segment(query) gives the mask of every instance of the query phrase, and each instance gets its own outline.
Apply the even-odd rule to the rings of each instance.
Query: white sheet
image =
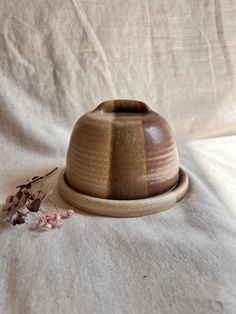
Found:
[[[0,160],[1,169],[0,190],[0,203],[13,191],[14,186],[33,175],[39,174],[55,166],[64,167],[66,151],[72,127],[80,115],[93,108],[101,101],[114,98],[127,98],[143,100],[169,120],[177,137],[181,163],[189,173],[191,182],[190,193],[175,208],[159,214],[141,218],[125,219],[103,218],[80,213],[66,223],[62,229],[41,233],[34,232],[29,226],[10,227],[4,223],[0,223],[0,312],[5,314],[32,313],[182,313],[235,313],[236,305],[236,165],[236,124],[235,85],[236,55],[235,43],[236,23],[236,3],[232,1],[186,1],[156,1],[88,0],[54,1],[1,0],[0,5]],[[55,191],[52,198],[59,206],[67,206],[56,192],[56,174],[51,180]]]

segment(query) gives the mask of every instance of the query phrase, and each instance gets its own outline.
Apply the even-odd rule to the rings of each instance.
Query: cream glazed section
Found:
[[[73,130],[71,137],[67,155],[66,180],[73,189],[85,194],[102,198],[107,198],[109,194],[110,171],[111,146],[112,138],[112,122],[115,114],[103,115],[101,124],[101,112],[94,110],[82,116],[77,122]]]

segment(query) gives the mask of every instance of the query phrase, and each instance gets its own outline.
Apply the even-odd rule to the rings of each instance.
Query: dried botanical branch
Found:
[[[59,208],[55,205],[53,201],[48,198],[52,192],[49,188],[49,186],[45,186],[44,181],[48,176],[58,169],[57,167],[43,176],[34,176],[31,180],[31,182],[17,186],[19,189],[16,194],[11,195],[6,198],[5,206],[4,204],[3,209],[4,214],[5,212],[5,220],[14,226],[17,225],[26,223],[26,219],[28,216],[28,214],[37,217],[37,226],[40,230],[43,229],[52,229],[59,228],[63,225],[62,218],[69,218],[73,216],[74,212],[72,208],[66,209],[68,210]],[[46,199],[53,205],[53,209],[42,208],[42,204]],[[32,190],[32,184],[41,180],[41,183],[37,190]]]
[[[33,184],[47,177],[58,169],[58,167],[55,167],[55,168],[46,174],[47,175],[41,176],[35,176],[31,179],[33,180],[25,184],[22,184],[15,187],[17,188],[24,189],[22,188],[30,189],[32,184]]]

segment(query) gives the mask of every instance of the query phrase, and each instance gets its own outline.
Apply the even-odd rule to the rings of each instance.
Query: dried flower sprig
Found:
[[[25,184],[18,185],[16,188],[21,188],[19,189],[26,188],[31,188],[32,184],[33,184],[47,177],[58,169],[58,167],[55,167],[55,168],[46,174],[47,175],[41,176],[34,176],[31,180],[31,181]]]
[[[36,225],[40,230],[45,229],[50,229],[59,228],[63,225],[62,218],[71,218],[74,214],[74,210],[70,208],[66,210],[62,209],[59,209],[49,197],[52,192],[49,188],[42,188],[38,190],[33,190],[32,186],[40,181],[43,183],[46,178],[51,174],[57,170],[57,168],[55,168],[43,176],[34,176],[31,181],[25,184],[17,185],[19,186],[15,187],[19,189],[16,194],[8,196],[2,210],[5,214],[5,220],[9,223],[13,225],[24,224],[26,221],[26,217],[28,214],[35,215],[37,219],[37,223]],[[48,209],[43,208],[42,203],[47,199],[52,206],[52,209],[46,208]]]

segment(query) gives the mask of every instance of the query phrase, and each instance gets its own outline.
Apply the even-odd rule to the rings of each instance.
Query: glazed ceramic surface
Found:
[[[124,100],[105,101],[94,110],[83,115],[77,122],[73,130],[68,151],[65,175],[67,182],[74,190],[87,195],[102,198],[126,200],[133,199],[145,198],[163,193],[173,188],[177,183],[179,175],[179,164],[176,143],[171,128],[164,118],[150,109],[147,105],[140,101]]]

